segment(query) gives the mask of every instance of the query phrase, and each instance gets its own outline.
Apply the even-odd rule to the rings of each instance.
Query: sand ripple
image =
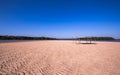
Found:
[[[4,43],[0,43],[0,75],[120,75],[120,43],[118,42],[99,42],[96,44],[90,44],[88,45],[78,44],[74,41],[33,41],[29,42],[22,42]]]

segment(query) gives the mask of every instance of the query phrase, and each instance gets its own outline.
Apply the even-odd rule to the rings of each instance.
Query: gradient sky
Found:
[[[63,38],[83,36],[111,36],[116,38],[120,38],[120,0],[0,0],[0,35],[14,35],[33,36],[43,36],[54,37]]]

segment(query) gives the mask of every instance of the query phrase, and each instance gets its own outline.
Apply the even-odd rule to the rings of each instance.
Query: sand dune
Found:
[[[0,43],[0,75],[23,75],[120,75],[120,43],[118,42],[99,42],[96,44],[78,44],[74,41],[32,41],[30,42],[20,42],[4,43]]]

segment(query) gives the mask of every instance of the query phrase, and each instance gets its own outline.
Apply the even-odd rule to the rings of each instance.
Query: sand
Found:
[[[4,43],[0,43],[0,75],[42,75],[120,75],[120,43],[118,42],[98,42],[95,44],[79,44],[74,41],[32,41],[30,42],[18,42]]]

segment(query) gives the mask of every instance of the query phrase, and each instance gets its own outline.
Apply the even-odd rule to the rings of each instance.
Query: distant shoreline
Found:
[[[4,43],[15,42],[23,42],[36,41],[47,41],[45,40],[0,40],[0,43]],[[98,42],[120,42],[120,40],[113,40],[111,41],[95,41]],[[71,40],[63,40],[66,41],[73,41]],[[55,41],[53,40],[46,40],[49,41]],[[60,40],[54,40],[57,41],[62,41]],[[77,41],[77,40],[76,39],[76,41]]]
[[[13,42],[24,42],[33,41],[35,40],[0,40],[0,43],[4,43]]]
[[[0,43],[4,42],[2,43],[7,42],[23,42],[27,41],[25,42],[32,41],[38,41],[51,40],[59,40],[57,41],[64,40],[69,40],[67,41],[71,40],[78,41],[76,40],[83,41],[90,41],[103,42],[120,42],[120,39],[116,39],[112,37],[94,37],[96,36],[92,37],[85,37],[71,38],[59,38],[45,37],[37,37],[23,36],[14,36],[4,35],[0,35]]]

